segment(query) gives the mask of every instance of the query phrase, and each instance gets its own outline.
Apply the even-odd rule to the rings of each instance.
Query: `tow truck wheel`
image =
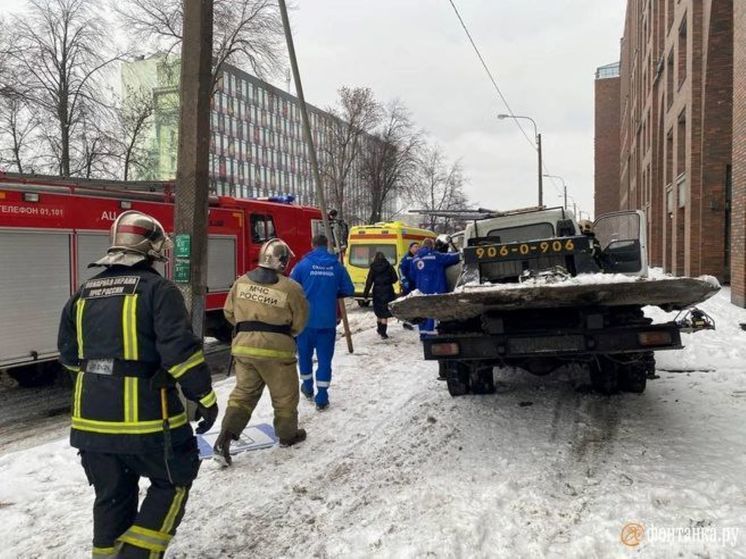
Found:
[[[590,363],[589,368],[591,384],[594,391],[604,395],[611,395],[619,392],[619,369],[614,361],[604,356],[600,356]]]
[[[644,367],[637,365],[627,366],[620,376],[619,382],[622,391],[640,394],[645,391],[647,378],[647,373]]]
[[[475,366],[471,373],[471,392],[474,394],[495,394],[495,387],[493,371],[493,367],[490,365],[478,365],[480,366]]]
[[[646,388],[646,384],[649,374],[653,374],[655,370],[655,362],[653,354],[651,353],[646,355],[641,359],[620,367],[620,387],[622,391],[640,394],[644,392]]]
[[[446,382],[449,394],[454,397],[465,395],[470,392],[470,382],[469,367],[463,363],[455,362],[448,362],[446,365]]]

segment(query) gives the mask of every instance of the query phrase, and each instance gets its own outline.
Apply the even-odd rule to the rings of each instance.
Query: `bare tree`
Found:
[[[96,3],[92,0],[27,0],[27,12],[12,17],[13,35],[12,45],[6,54],[16,70],[16,75],[21,77],[20,88],[27,101],[36,109],[44,112],[55,125],[56,131],[47,126],[44,134],[60,175],[69,176],[72,171],[72,140],[83,133],[79,129],[86,114],[99,104],[100,79],[105,68],[118,59],[118,55],[107,55],[109,40],[102,18],[96,12]],[[95,118],[88,117],[88,122],[96,122]]]
[[[10,93],[0,96],[0,161],[12,165],[19,174],[28,171],[27,162],[32,170],[36,155],[32,148],[36,138],[39,126],[39,122],[22,96]]]
[[[450,164],[438,145],[426,147],[418,163],[418,178],[414,185],[408,189],[408,199],[416,209],[425,210],[424,217],[427,228],[434,231],[443,232],[449,232],[455,220],[451,217],[439,216],[429,212],[439,212],[466,209],[468,200],[464,191],[465,181],[460,160]]]
[[[370,140],[369,135],[381,119],[381,107],[375,99],[372,90],[368,88],[354,88],[342,87],[339,91],[339,104],[326,110],[331,116],[325,119],[323,130],[325,137],[319,144],[319,149],[322,178],[330,195],[330,206],[338,210],[341,218],[348,219],[355,216],[348,216],[350,206],[355,204],[353,198],[363,193],[350,192],[350,182],[357,177],[355,173],[357,165],[361,165],[363,151]],[[366,216],[356,216],[362,219]]]
[[[71,143],[72,149],[72,160],[71,175],[87,178],[118,178],[120,165],[118,147],[119,143],[114,132],[116,128],[114,111],[110,108],[97,106],[89,110],[83,109],[80,119],[80,126],[76,127],[76,132]]]
[[[9,59],[9,52],[10,40],[8,29],[8,25],[5,19],[0,19],[0,95],[8,95],[14,93],[11,65]]]
[[[248,64],[259,77],[273,76],[282,68],[285,55],[284,37],[278,4],[275,0],[214,0],[213,71],[213,85],[217,84],[225,63],[240,65]],[[140,43],[164,51],[168,54],[174,53],[182,42],[183,0],[120,0],[113,4],[127,28],[131,30]]]
[[[383,220],[384,210],[390,201],[414,183],[418,168],[419,150],[422,144],[422,133],[416,130],[409,111],[399,100],[393,100],[383,110],[382,124],[373,134],[373,138],[365,148],[362,158],[362,178],[370,194],[370,213],[367,222],[373,223]]]
[[[148,175],[148,171],[151,166],[151,159],[150,146],[146,145],[147,136],[154,119],[155,108],[154,97],[151,91],[141,88],[128,88],[120,105],[115,110],[117,132],[115,136],[115,149],[121,162],[123,180],[128,180],[134,170],[139,176]]]

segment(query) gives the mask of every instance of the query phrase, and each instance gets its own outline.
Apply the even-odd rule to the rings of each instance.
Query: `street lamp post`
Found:
[[[520,116],[508,114],[498,114],[497,118],[501,120],[508,118],[516,120],[521,119],[528,120],[533,124],[534,128],[537,153],[538,153],[538,205],[543,207],[543,181],[542,144],[541,135],[538,131],[537,123],[530,117],[526,116]]]
[[[564,208],[566,211],[568,208],[568,203],[567,186],[565,181],[563,177],[555,175],[545,174],[542,176],[549,178],[553,178],[558,179],[562,181],[563,188]]]

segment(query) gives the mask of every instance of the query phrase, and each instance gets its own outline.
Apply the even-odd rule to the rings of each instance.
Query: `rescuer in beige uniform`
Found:
[[[236,280],[225,302],[224,313],[228,321],[234,325],[235,336],[232,343],[232,354],[235,361],[236,385],[229,398],[220,434],[215,445],[215,450],[230,465],[230,442],[236,440],[248,423],[266,385],[269,389],[274,411],[274,428],[282,446],[289,446],[306,439],[306,431],[298,428],[298,413],[299,391],[296,368],[296,348],[295,337],[304,329],[308,316],[308,304],[301,285],[283,275],[293,254],[288,245],[279,239],[272,239],[262,246],[259,257],[259,266]]]

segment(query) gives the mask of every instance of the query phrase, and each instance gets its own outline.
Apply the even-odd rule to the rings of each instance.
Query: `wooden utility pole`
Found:
[[[279,0],[279,3],[290,61],[302,118],[305,140],[308,147],[310,160],[316,186],[317,197],[322,214],[325,235],[331,244],[331,249],[335,254],[339,254],[337,244],[331,229],[316,151],[312,135],[311,127],[298,64],[285,0]],[[339,310],[342,318],[349,354],[354,351],[344,300],[339,300]]]
[[[204,324],[207,266],[207,244],[209,176],[210,124],[210,107],[212,74],[213,0],[187,0],[182,3],[184,7],[183,36],[181,54],[181,77],[179,138],[175,202],[175,259],[174,278],[181,290],[191,317],[194,331],[197,336],[204,336]]]

